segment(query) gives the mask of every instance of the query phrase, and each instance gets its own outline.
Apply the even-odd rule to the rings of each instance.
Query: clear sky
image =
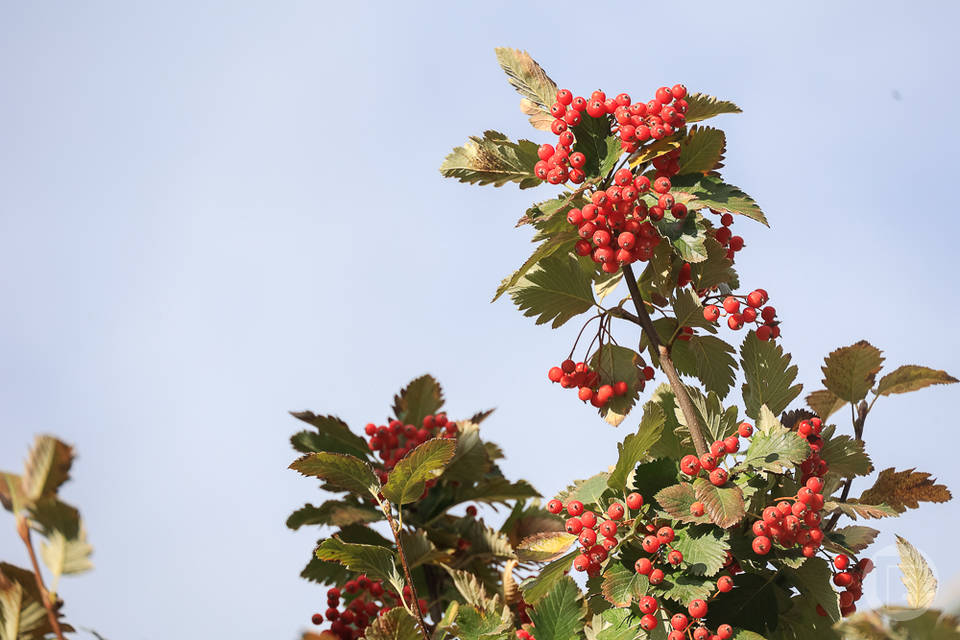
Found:
[[[955,182],[960,131],[955,117],[958,3],[772,3],[610,4],[553,2],[418,3],[316,2],[0,3],[0,468],[17,469],[34,432],[51,432],[76,445],[80,455],[64,497],[81,506],[95,550],[96,571],[63,583],[69,619],[116,639],[293,638],[324,599],[320,588],[297,578],[317,536],[284,528],[287,512],[318,497],[314,484],[285,469],[294,456],[286,439],[298,426],[287,409],[337,413],[356,426],[383,417],[398,386],[428,370],[442,379],[454,416],[497,406],[484,431],[507,450],[506,473],[528,478],[546,494],[608,466],[631,421],[616,431],[546,380],[545,371],[565,354],[576,331],[539,328],[505,302],[487,304],[498,281],[529,255],[529,231],[512,229],[523,207],[551,191],[467,186],[441,179],[437,169],[449,149],[487,128],[544,141],[550,137],[530,129],[492,53],[495,46],[527,47],[562,86],[644,94],[672,82],[736,101],[746,113],[713,121],[729,134],[725,176],[760,201],[773,227],[742,221],[735,226],[749,245],[737,258],[744,285],[767,288],[783,320],[784,346],[794,353],[808,391],[818,388],[820,360],[830,349],[865,338],[885,350],[890,364],[919,363],[960,373],[956,320],[960,310],[954,278],[959,225],[952,203],[937,196]],[[960,385],[880,401],[865,430],[877,466],[926,469],[960,492],[955,411]],[[882,527],[881,550],[902,532],[929,556],[943,580],[960,573],[950,530],[960,524],[956,504],[928,506]],[[0,515],[0,558],[25,563],[11,520]]]

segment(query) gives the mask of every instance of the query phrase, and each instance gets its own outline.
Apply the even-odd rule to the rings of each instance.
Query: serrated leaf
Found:
[[[17,513],[26,507],[28,501],[23,490],[21,476],[7,472],[0,472],[0,503],[8,510]]]
[[[400,534],[401,543],[410,569],[425,564],[442,564],[450,561],[453,557],[448,553],[438,550],[434,544],[429,540],[425,531],[420,530],[412,532],[404,531]]]
[[[827,533],[827,540],[824,542],[837,545],[845,552],[855,556],[859,551],[863,551],[873,543],[880,532],[870,527],[855,525],[850,525]]]
[[[677,370],[684,375],[695,376],[703,385],[705,389],[716,393],[720,399],[725,398],[736,382],[737,361],[731,356],[736,350],[722,339],[711,335],[692,335],[689,340],[675,342],[671,352]]]
[[[644,462],[638,465],[631,476],[628,488],[629,491],[637,491],[646,498],[655,509],[659,507],[654,498],[650,499],[663,489],[670,486],[676,482],[678,478],[677,461],[669,458],[659,458]]]
[[[587,610],[580,591],[573,579],[569,577],[563,577],[555,584],[546,597],[539,601],[529,613],[531,619],[536,628],[536,634],[537,640],[578,640],[583,628],[583,619]]]
[[[845,502],[841,502],[829,500],[825,502],[824,509],[828,514],[838,510],[843,514],[855,520],[859,517],[866,519],[878,519],[897,516],[900,512],[885,504],[868,504],[852,500]]]
[[[662,408],[655,403],[649,402],[644,405],[642,420],[636,433],[628,435],[623,442],[618,444],[618,457],[616,465],[607,480],[607,485],[616,491],[621,491],[625,488],[629,474],[635,469],[637,465],[646,455],[650,449],[660,438],[665,422],[665,418]]]
[[[896,541],[900,561],[899,566],[903,574],[902,581],[907,591],[908,604],[914,608],[925,608],[931,605],[937,593],[937,582],[927,562],[917,549],[904,538],[897,534]]]
[[[482,606],[464,606],[459,608],[454,628],[455,636],[460,640],[510,640],[513,633],[513,617],[508,606],[500,607],[498,603],[489,602]]]
[[[490,599],[482,583],[477,576],[467,571],[459,570],[448,567],[444,567],[452,579],[454,586],[467,605],[483,608],[490,604]]]
[[[735,468],[750,468],[777,473],[785,473],[801,463],[809,456],[810,447],[807,441],[795,432],[785,428],[770,414],[774,423],[766,430],[758,430],[753,436],[742,460]]]
[[[611,274],[606,274],[599,270],[594,279],[594,291],[598,302],[602,302],[609,294],[613,292],[623,279],[623,271],[617,271]]]
[[[580,551],[574,551],[544,566],[536,576],[524,580],[520,587],[526,601],[532,604],[547,595],[558,581],[570,570],[574,558]]]
[[[434,438],[419,445],[402,458],[390,472],[387,483],[382,488],[383,495],[394,504],[401,505],[414,501],[422,495],[427,481],[439,477],[447,463],[453,458],[456,448],[456,440],[444,438]]]
[[[31,571],[0,561],[0,640],[39,640],[52,636],[53,632],[36,583],[35,575]],[[63,631],[73,631],[73,628],[61,621],[60,626]],[[56,617],[61,618],[59,611]]]
[[[715,128],[694,126],[689,129],[685,137],[680,143],[679,169],[676,175],[697,174],[706,175],[722,167],[726,143],[724,131]]]
[[[320,584],[339,585],[348,580],[351,576],[350,572],[343,566],[338,563],[323,561],[312,555],[310,560],[299,575],[303,579]]]
[[[881,378],[877,388],[877,395],[887,395],[905,393],[921,389],[932,385],[957,383],[958,380],[944,371],[916,365],[904,365],[887,374]]]
[[[599,413],[609,423],[614,426],[618,426],[633,407],[638,399],[643,378],[640,355],[631,349],[610,343],[605,343],[592,356],[589,363],[592,369],[598,373],[600,378],[600,384],[608,384],[612,385],[619,381],[627,382],[627,391],[623,395],[612,397],[605,406],[599,409]]]
[[[35,503],[30,509],[31,525],[47,539],[41,543],[41,556],[53,576],[52,585],[54,590],[61,575],[82,573],[93,568],[90,558],[94,549],[88,542],[85,528],[76,508],[53,498],[46,498]]]
[[[848,477],[868,475],[874,469],[870,458],[865,451],[863,443],[846,435],[840,435],[824,439],[823,447],[819,456],[828,463],[830,473],[834,473],[842,477]]]
[[[21,488],[27,501],[34,502],[44,498],[53,497],[61,485],[69,479],[69,473],[74,456],[73,448],[65,443],[49,435],[37,435],[26,461],[24,473],[21,477]]]
[[[545,111],[535,102],[527,98],[521,98],[520,103],[520,108],[523,113],[529,116],[529,123],[536,129],[543,131],[551,131],[552,125],[555,119],[550,113]]]
[[[706,234],[706,229],[699,214],[691,212],[682,219],[678,220],[668,213],[659,221],[653,223],[653,225],[663,237],[669,241],[677,255],[687,262],[693,264],[701,262],[707,259],[707,251],[705,246]]]
[[[526,51],[505,47],[496,47],[495,52],[498,63],[507,75],[510,83],[522,97],[537,105],[545,112],[549,113],[550,106],[556,101],[557,85],[546,73],[538,63]]]
[[[757,337],[755,331],[749,331],[740,348],[741,364],[745,381],[741,388],[747,416],[757,419],[761,406],[765,405],[775,414],[781,413],[802,391],[802,384],[792,385],[797,375],[797,366],[790,364],[791,359],[789,354],[784,353],[782,346],[770,341],[760,341]]]
[[[583,112],[581,120],[579,124],[570,128],[576,138],[572,151],[583,153],[585,157],[585,162],[581,168],[588,178],[595,177],[601,177],[605,174],[601,172],[601,166],[607,166],[609,152],[608,139],[610,135],[610,119],[606,116],[594,118]]]
[[[554,531],[535,534],[522,540],[516,550],[516,555],[520,561],[547,562],[555,560],[563,556],[577,540],[577,536],[570,534],[565,531]]]
[[[402,579],[396,565],[394,552],[384,547],[373,545],[343,542],[339,537],[332,537],[321,542],[314,553],[319,560],[340,563],[352,571],[366,574],[373,578],[400,585],[402,589]]]
[[[353,456],[336,453],[321,452],[306,455],[293,462],[288,468],[295,470],[304,475],[320,478],[338,489],[362,494],[371,493],[376,494],[379,486],[379,481],[368,463]]]
[[[683,482],[664,488],[655,494],[655,500],[660,505],[661,509],[674,519],[682,523],[688,523],[703,524],[712,522],[706,514],[699,516],[693,516],[690,511],[692,504],[698,501],[692,483]]]
[[[563,231],[555,234],[540,244],[520,268],[501,281],[491,302],[495,301],[517,284],[539,261],[559,253],[565,255],[571,251],[579,237],[572,231]]]
[[[369,454],[369,448],[367,442],[361,437],[350,430],[347,424],[338,417],[317,415],[309,411],[291,412],[292,416],[315,427],[316,431],[301,431],[290,438],[294,448],[301,453],[317,453],[321,452],[340,453],[366,458]]]
[[[577,500],[581,502],[585,505],[591,505],[596,504],[604,492],[608,487],[608,482],[610,474],[607,472],[601,472],[586,479],[576,480],[573,484],[557,494],[556,498],[565,504],[571,500]]]
[[[742,111],[739,107],[730,101],[722,100],[710,95],[699,93],[693,93],[684,97],[688,104],[685,120],[688,124],[704,120],[718,115],[732,113],[741,113]]]
[[[703,502],[706,513],[714,524],[723,528],[731,527],[740,521],[745,514],[745,509],[743,493],[741,489],[732,483],[722,487],[717,487],[701,477],[694,479],[694,491],[698,500]]]
[[[630,607],[633,601],[646,594],[649,587],[649,581],[647,577],[642,575],[618,562],[613,562],[603,574],[603,581],[601,585],[601,592],[604,598],[615,607]]]
[[[570,319],[589,310],[595,304],[592,289],[592,282],[574,257],[567,255],[553,255],[542,260],[521,279],[515,288],[511,289],[511,296],[514,302],[527,317],[536,317],[536,325],[551,322],[553,329],[561,326]]]
[[[713,593],[715,584],[712,579],[686,573],[681,571],[668,575],[658,588],[660,591],[659,596],[673,601],[685,607],[694,599],[709,599]]]
[[[527,140],[511,141],[504,134],[494,131],[485,131],[483,136],[471,136],[463,146],[454,148],[441,165],[440,172],[445,177],[457,178],[461,182],[481,185],[492,184],[498,188],[509,182],[515,182],[523,189],[537,186],[544,183],[534,174],[534,165],[539,161],[536,144]]]
[[[694,575],[703,576],[714,576],[723,568],[729,546],[728,541],[730,536],[727,532],[710,525],[701,525],[678,528],[672,546],[682,553],[686,571]]]
[[[340,527],[356,524],[364,524],[378,521],[383,519],[383,514],[377,509],[364,504],[343,502],[336,500],[329,500],[318,506],[307,504],[291,514],[285,524],[291,529],[296,530],[305,525],[328,525]]]
[[[479,435],[479,425],[469,422],[458,422],[458,433],[455,454],[443,472],[446,480],[468,485],[481,481],[492,468],[492,462],[489,458],[486,448]]]
[[[707,255],[707,260],[691,265],[691,281],[695,289],[699,291],[722,285],[728,286],[732,290],[740,287],[738,275],[733,267],[733,261],[726,257],[727,250],[713,237],[712,232],[708,229],[707,236],[704,242]]]
[[[945,485],[935,483],[936,479],[927,473],[919,472],[912,468],[902,471],[897,471],[893,468],[887,468],[880,472],[872,488],[863,492],[858,501],[864,503],[872,503],[888,505],[900,514],[908,508],[915,509],[919,507],[919,502],[928,502],[941,503],[952,499],[952,495]]]
[[[788,578],[789,582],[797,587],[804,596],[809,598],[815,603],[820,605],[827,613],[830,620],[835,621],[839,620],[840,616],[838,596],[831,585],[832,573],[831,569],[827,562],[821,558],[809,558],[798,569],[782,568],[781,572]]]
[[[768,226],[768,222],[763,212],[755,200],[736,186],[724,182],[720,177],[712,175],[690,174],[671,178],[672,192],[676,201],[685,204],[690,211],[708,208],[721,213],[727,212],[744,216]]]
[[[445,400],[441,386],[437,380],[427,373],[414,379],[394,397],[393,410],[396,419],[406,424],[411,424],[419,428],[427,415],[434,415],[442,408]]]
[[[702,427],[706,429],[709,439],[714,440],[720,440],[734,433],[739,423],[737,406],[733,405],[725,409],[720,401],[719,396],[714,392],[709,392],[705,395],[698,389],[691,386],[688,390],[688,394],[700,420]],[[685,418],[682,411],[677,406],[675,413],[678,421],[685,424]]]
[[[512,482],[502,476],[485,480],[471,487],[465,489],[457,493],[457,503],[472,501],[483,502],[492,504],[529,498],[541,497],[536,489],[524,480]]]
[[[874,383],[875,377],[882,367],[884,359],[881,351],[864,340],[852,345],[835,350],[826,357],[822,369],[824,376],[823,383],[826,388],[839,398],[848,402],[856,403],[863,399]]]
[[[595,635],[595,640],[634,640],[640,636],[640,616],[635,616],[629,609],[619,608],[610,608],[593,617],[592,626]]]
[[[671,136],[641,147],[638,151],[631,155],[629,163],[630,167],[634,169],[674,150],[679,148],[681,136],[679,132]]]
[[[395,607],[384,613],[375,617],[371,623],[365,630],[364,637],[368,640],[417,640],[421,637],[416,621],[413,616],[402,607]]]
[[[822,389],[813,392],[806,397],[806,401],[809,407],[824,421],[844,406],[847,402],[839,398],[830,391],[826,389]]]

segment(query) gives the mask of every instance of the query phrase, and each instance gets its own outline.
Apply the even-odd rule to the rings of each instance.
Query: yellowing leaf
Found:
[[[837,411],[843,407],[847,402],[839,398],[832,392],[826,389],[822,389],[811,393],[805,398],[808,405],[822,420],[826,420]]]
[[[514,142],[508,139],[504,134],[494,131],[485,131],[482,137],[472,135],[463,146],[455,148],[446,158],[440,168],[441,175],[456,178],[461,182],[483,185],[490,184],[498,187],[510,182],[517,182],[521,189],[537,186],[543,183],[534,173],[534,166],[538,160],[536,143],[525,140]]]
[[[577,536],[570,534],[565,531],[555,531],[539,533],[524,539],[516,549],[517,556],[521,561],[550,562],[564,555],[577,539]]]
[[[872,488],[864,492],[860,497],[859,501],[865,503],[882,503],[888,505],[901,514],[908,508],[919,508],[919,502],[943,503],[950,500],[952,496],[946,486],[939,484],[929,474],[911,469],[896,471],[893,467],[881,471]]]
[[[914,608],[928,608],[932,603],[937,593],[937,582],[927,562],[915,547],[900,535],[896,536],[898,552],[900,557],[899,567],[903,573],[902,581],[907,590],[908,604]]]
[[[904,365],[885,375],[878,384],[877,393],[881,395],[887,395],[911,392],[931,385],[955,383],[959,381],[942,370],[937,370],[926,367],[914,365]]]

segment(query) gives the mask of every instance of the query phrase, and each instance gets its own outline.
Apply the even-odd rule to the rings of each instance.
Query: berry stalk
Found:
[[[666,375],[682,412],[698,455],[703,455],[709,453],[701,424],[685,387],[680,379],[670,356],[669,349],[662,344],[650,318],[645,308],[635,275],[630,264],[623,264],[622,269],[630,294],[635,306],[642,330],[658,353],[661,367]]]
[[[37,586],[41,596],[42,603],[46,611],[49,623],[58,640],[65,640],[48,591],[45,586],[32,542],[30,532],[29,525],[25,516],[18,513],[16,520],[18,533],[27,548],[36,580]]]
[[[393,516],[388,502],[378,500],[381,509],[387,519],[397,547],[397,552],[403,569],[407,584],[409,585],[411,591],[412,611],[416,619],[424,640],[430,640],[430,634],[427,629],[420,606],[420,601],[399,536],[400,528]]]

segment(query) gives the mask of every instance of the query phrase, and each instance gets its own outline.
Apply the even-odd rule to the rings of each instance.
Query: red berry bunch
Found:
[[[836,570],[833,579],[834,584],[844,590],[839,593],[839,602],[841,614],[846,617],[856,612],[856,603],[862,596],[862,582],[865,576],[873,570],[875,564],[869,559],[865,558],[851,565],[851,560],[846,554],[838,554],[833,559],[833,566]],[[818,605],[818,613],[823,609]]]
[[[567,359],[562,362],[560,366],[552,367],[548,372],[548,377],[553,383],[558,383],[564,388],[578,388],[578,398],[584,402],[589,402],[595,407],[600,408],[604,406],[614,397],[618,397],[626,394],[629,388],[626,381],[617,381],[610,384],[600,384],[601,380],[599,372],[592,369],[588,364]],[[644,367],[643,372],[645,380],[641,381],[641,390],[643,390],[646,380],[652,379],[654,372],[653,367]]]
[[[727,316],[727,326],[733,330],[739,330],[749,324],[757,324],[756,332],[758,339],[764,341],[778,338],[780,334],[779,322],[775,320],[776,312],[774,307],[765,305],[769,298],[767,292],[763,289],[756,289],[745,297],[729,295],[723,299],[721,306],[710,304],[704,306],[703,313],[704,318],[710,322],[717,322],[721,316]]]
[[[702,620],[707,614],[708,607],[707,602],[701,599],[695,599],[689,603],[687,610],[689,614],[678,613],[671,617],[670,622],[671,631],[667,636],[668,640],[687,640],[691,638],[695,640],[728,640],[734,636],[733,628],[728,624],[720,624],[713,633]]]
[[[332,587],[327,592],[327,608],[324,614],[317,613],[312,616],[312,623],[319,626],[326,620],[331,622],[330,631],[343,640],[353,640],[364,637],[366,629],[374,618],[387,612],[399,603],[399,597],[395,593],[385,590],[381,582],[368,579],[366,575],[360,575],[355,579],[349,580],[343,585],[343,589]],[[409,587],[405,587],[405,600],[410,600]],[[426,601],[420,600],[421,610],[426,611]]]
[[[517,640],[536,640],[535,636],[528,631],[524,629],[518,629],[515,633]],[[529,626],[533,626],[532,624]]]
[[[708,480],[714,485],[720,487],[725,485],[729,479],[729,471],[722,466],[727,455],[732,455],[740,450],[740,437],[749,438],[753,432],[753,426],[746,422],[739,424],[737,433],[731,435],[721,440],[714,441],[710,447],[710,451],[700,456],[690,454],[683,457],[680,462],[680,469],[685,475],[696,477],[703,471],[707,472]],[[696,502],[691,505],[690,511],[693,516],[701,516],[704,512],[704,506],[702,502]]]
[[[535,167],[535,173],[539,178],[552,184],[561,184],[569,181],[576,184],[583,182],[586,176],[582,169],[587,160],[583,153],[572,151],[576,136],[569,128],[578,126],[584,117],[605,118],[611,115],[615,118],[622,149],[629,153],[637,150],[641,144],[649,140],[659,140],[672,134],[684,124],[687,107],[685,86],[678,84],[671,87],[662,87],[658,89],[654,98],[648,102],[633,102],[628,94],[622,93],[610,99],[602,90],[593,91],[589,100],[581,96],[574,96],[568,89],[559,90],[550,111],[554,119],[550,129],[558,138],[557,146],[541,145],[538,155],[540,160]]]
[[[768,506],[763,510],[761,519],[754,522],[751,529],[755,537],[752,544],[753,551],[759,555],[766,555],[771,549],[774,541],[787,549],[799,545],[804,557],[813,557],[823,542],[824,534],[820,527],[822,519],[821,512],[824,502],[822,491],[824,484],[820,477],[811,477],[798,491],[796,496],[779,500],[775,506]]]
[[[817,416],[806,420],[802,420],[798,422],[795,428],[798,434],[807,440],[811,449],[811,453],[806,460],[800,466],[802,474],[801,482],[805,483],[812,477],[822,478],[829,470],[829,464],[820,457],[824,442],[820,436],[822,429],[822,421]]]
[[[420,429],[413,425],[405,425],[397,420],[390,421],[388,425],[378,426],[372,423],[366,424],[365,433],[369,436],[368,445],[370,450],[378,454],[383,461],[386,469],[390,469],[411,450],[429,439],[436,437],[444,437],[451,438],[456,437],[458,430],[456,423],[449,420],[446,415],[441,413],[435,416],[430,414],[424,418]]]
[[[734,218],[732,214],[728,213],[723,213],[720,218],[721,226],[714,230],[714,237],[721,245],[727,249],[726,258],[735,262],[735,254],[745,247],[744,239],[740,236],[733,235],[730,228],[734,222]],[[711,213],[720,214],[717,210],[711,209]]]

